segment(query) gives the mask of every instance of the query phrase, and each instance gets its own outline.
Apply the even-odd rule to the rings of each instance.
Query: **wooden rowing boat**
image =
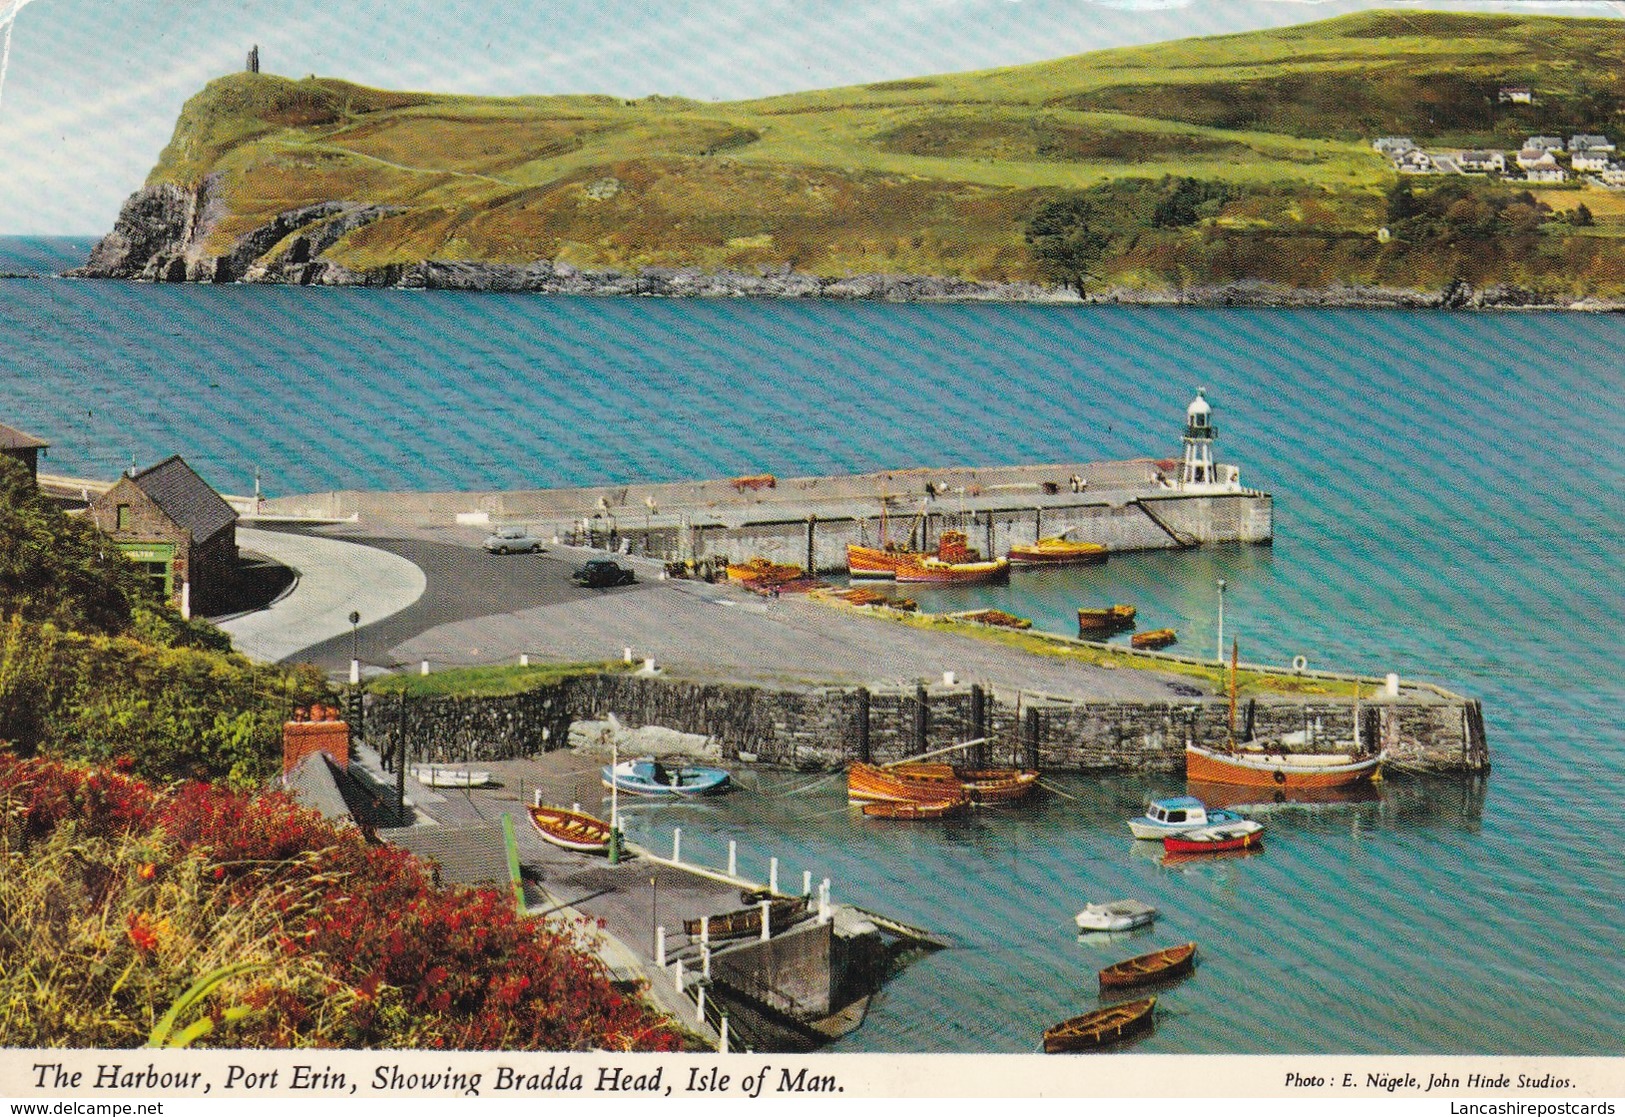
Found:
[[[1193,970],[1196,944],[1191,942],[1141,955],[1101,969],[1098,975],[1100,989],[1131,987],[1184,974]]]
[[[762,906],[757,905],[709,917],[709,925],[705,932],[711,940],[759,935],[762,927]],[[808,903],[807,897],[778,897],[769,901],[769,929],[786,927],[806,913]],[[699,917],[684,920],[684,933],[691,939],[698,939],[702,933],[702,921]]]
[[[1133,605],[1116,604],[1102,608],[1079,608],[1077,612],[1080,637],[1086,637],[1093,634],[1117,632],[1134,626],[1137,610]]]
[[[967,621],[992,626],[1024,630],[1032,628],[1032,621],[997,609],[984,609],[957,612],[946,614],[950,620]]]
[[[1130,638],[1131,647],[1142,649],[1159,649],[1177,643],[1177,635],[1174,629],[1168,628],[1163,628],[1134,634]]]
[[[862,803],[862,813],[868,817],[913,821],[924,821],[942,818],[962,813],[968,804],[968,800],[962,797],[930,801],[873,801]]]
[[[1253,820],[1243,819],[1236,822],[1207,826],[1167,835],[1163,839],[1165,853],[1174,854],[1191,854],[1214,853],[1252,848],[1262,845],[1264,829],[1263,825]]]
[[[1085,1050],[1116,1042],[1149,1029],[1152,1025],[1156,997],[1113,1005],[1074,1017],[1044,1030],[1044,1051],[1051,1054]]]
[[[532,824],[542,838],[554,845],[580,852],[602,852],[607,849],[611,829],[608,823],[580,812],[552,806],[531,806],[528,811]]]

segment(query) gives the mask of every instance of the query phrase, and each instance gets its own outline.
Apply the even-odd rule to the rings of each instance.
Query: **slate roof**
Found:
[[[190,532],[195,541],[207,540],[236,521],[236,514],[230,505],[192,470],[180,456],[176,455],[133,475],[131,480],[181,528]]]
[[[416,826],[380,831],[379,836],[391,844],[405,848],[420,858],[437,862],[441,881],[446,884],[510,886],[510,878],[503,832],[499,821],[468,826]]]
[[[22,431],[0,424],[0,451],[45,448],[50,444]]]

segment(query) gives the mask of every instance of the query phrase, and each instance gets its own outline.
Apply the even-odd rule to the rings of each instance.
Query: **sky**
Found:
[[[99,235],[109,230],[123,200],[140,187],[170,135],[182,104],[213,78],[243,68],[250,47],[259,44],[262,70],[297,78],[311,73],[386,88],[476,94],[605,93],[634,98],[654,93],[725,100],[1045,60],[1110,47],[1301,23],[1370,8],[1518,11],[1625,19],[1625,3],[1618,0],[702,0],[0,0],[0,235]]]

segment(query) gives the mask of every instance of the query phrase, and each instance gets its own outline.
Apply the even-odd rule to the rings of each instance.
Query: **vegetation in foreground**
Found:
[[[489,697],[519,694],[554,685],[569,677],[626,670],[630,667],[618,660],[602,663],[571,664],[567,663],[537,663],[526,666],[492,665],[448,669],[427,675],[399,674],[380,679],[368,686],[372,693],[382,695],[404,695],[408,697]]]
[[[207,252],[219,255],[284,212],[335,200],[388,207],[382,217],[355,229],[316,222],[256,248],[267,263],[323,259],[369,273],[432,259],[517,264],[546,259],[589,268],[789,269],[824,276],[901,272],[989,281],[1030,280],[1159,291],[1259,282],[1304,290],[1359,285],[1437,290],[1456,279],[1515,285],[1560,296],[1625,294],[1625,217],[1588,204],[1596,223],[1538,222],[1530,244],[1483,227],[1464,237],[1378,240],[1395,172],[1370,146],[1375,136],[1408,135],[1425,147],[1516,149],[1528,134],[1600,133],[1622,138],[1625,76],[1617,64],[1619,21],[1544,16],[1366,12],[1296,27],[1111,50],[1038,64],[718,104],[667,97],[572,96],[493,99],[378,91],[335,80],[236,74],[219,79],[187,104],[148,182],[192,186],[215,174],[228,212],[208,233]],[[1086,194],[1101,243],[1085,271],[1057,267],[1042,253],[1044,208]],[[1555,217],[1607,191],[1543,191]],[[1533,104],[1502,103],[1504,86],[1530,87]],[[1469,190],[1495,192],[1497,182],[1478,176]]]
[[[492,890],[438,887],[423,864],[403,851],[367,843],[355,830],[337,828],[278,793],[245,795],[194,782],[159,789],[114,769],[0,754],[0,1046],[118,1048],[141,1046],[412,1048],[532,1050],[677,1050],[685,1039],[635,997],[617,992],[592,949],[595,926],[517,915],[511,895]]]

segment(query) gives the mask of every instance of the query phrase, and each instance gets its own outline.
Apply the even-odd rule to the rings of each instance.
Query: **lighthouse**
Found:
[[[1212,420],[1212,408],[1205,398],[1205,389],[1198,388],[1197,396],[1187,407],[1187,423],[1184,436],[1184,453],[1179,482],[1180,490],[1208,490],[1237,491],[1239,487],[1239,468],[1232,466],[1215,464],[1213,458],[1213,444],[1218,435],[1218,429]]]

